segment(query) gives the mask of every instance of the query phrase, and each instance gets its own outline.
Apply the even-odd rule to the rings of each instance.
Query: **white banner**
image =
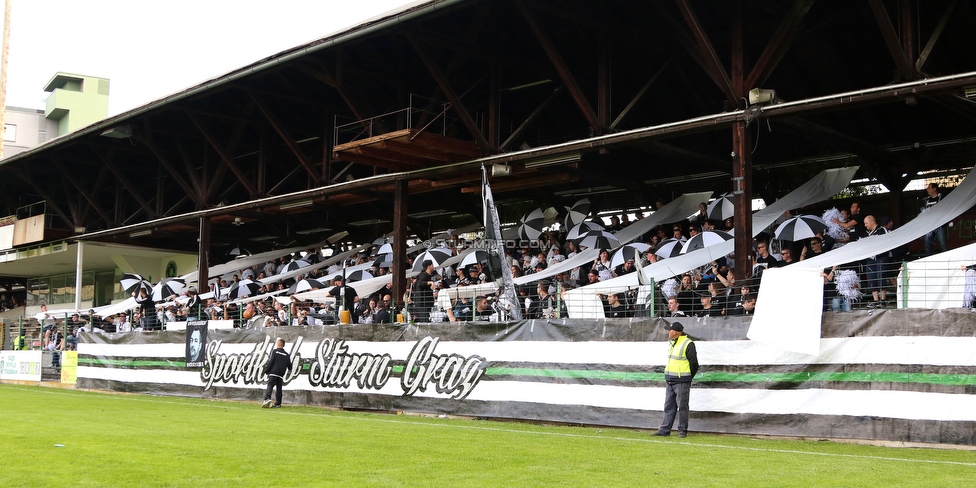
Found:
[[[0,380],[9,380],[40,381],[42,370],[42,351],[38,350],[32,351],[5,351],[0,351]]]

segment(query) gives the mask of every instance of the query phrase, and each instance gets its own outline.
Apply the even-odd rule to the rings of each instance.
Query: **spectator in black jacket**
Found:
[[[271,353],[268,362],[265,367],[264,371],[268,376],[268,383],[262,408],[281,408],[283,380],[285,374],[291,371],[292,363],[290,356],[284,349],[285,341],[279,338],[276,342],[276,348]],[[275,398],[273,404],[271,398],[272,392],[275,387],[277,387]]]

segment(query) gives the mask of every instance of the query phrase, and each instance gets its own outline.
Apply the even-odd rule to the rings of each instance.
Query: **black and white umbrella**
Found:
[[[614,249],[620,246],[619,240],[610,232],[603,230],[596,230],[594,231],[590,231],[585,234],[577,241],[577,245],[580,247],[592,249]]]
[[[589,215],[591,208],[591,201],[587,198],[583,198],[574,203],[569,209],[564,221],[566,229],[572,229],[577,225],[585,221],[585,220]]]
[[[811,238],[828,230],[828,226],[822,218],[812,215],[802,215],[787,220],[778,226],[774,232],[775,237],[780,240],[795,241]]]
[[[683,240],[672,238],[668,238],[659,243],[654,252],[657,257],[664,259],[680,255],[684,242]]]
[[[426,260],[430,260],[435,267],[440,267],[441,263],[452,257],[450,253],[444,250],[438,249],[431,249],[416,257],[412,269],[415,272],[420,272],[424,271],[423,265],[422,263]]]
[[[372,245],[375,246],[381,246],[388,243],[389,242],[389,238],[384,236],[384,237],[375,238],[373,242],[372,240]]]
[[[186,287],[184,279],[178,278],[165,278],[158,283],[153,287],[151,296],[154,301],[159,302],[164,301],[172,296],[181,294]]]
[[[241,246],[235,246],[229,250],[227,254],[228,256],[237,257],[251,254],[250,252]]]
[[[683,254],[700,249],[729,240],[733,238],[732,235],[723,231],[704,231],[687,240],[682,249],[681,252]]]
[[[376,256],[377,255],[389,254],[392,255],[394,251],[392,247],[392,244],[388,243],[383,243],[376,252]]]
[[[361,281],[367,279],[373,278],[372,274],[365,270],[357,270],[350,273],[346,276],[346,282],[352,282]]]
[[[543,227],[545,226],[545,213],[540,207],[526,214],[520,221],[520,225],[518,228],[518,238],[525,240],[533,240],[537,239],[541,236]]]
[[[120,284],[127,293],[132,293],[141,287],[150,290],[152,287],[151,283],[138,274],[130,273],[125,273],[120,280]]]
[[[301,269],[310,265],[307,261],[299,260],[293,260],[287,264],[283,271],[286,272],[291,271],[295,271]]]
[[[242,279],[244,280],[231,284],[227,291],[227,295],[229,299],[237,299],[255,295],[257,294],[263,285],[261,282],[248,279]]]
[[[725,193],[707,205],[707,218],[713,220],[723,220],[734,217],[733,195],[730,193]]]
[[[314,279],[307,278],[296,282],[285,292],[289,295],[318,289],[322,289],[327,286]]]
[[[585,234],[590,231],[601,231],[606,229],[603,226],[595,222],[587,221],[579,223],[569,229],[566,238],[567,241],[575,241],[581,238]]]
[[[614,268],[625,263],[628,260],[632,260],[639,261],[642,254],[646,252],[650,247],[649,245],[642,243],[631,243],[622,247],[615,252],[611,258],[610,266]]]
[[[464,268],[470,265],[478,264],[487,262],[489,258],[488,252],[484,250],[476,250],[464,256],[458,266],[460,268]]]
[[[393,264],[393,253],[387,254],[380,254],[374,262],[373,261],[372,267],[378,268],[390,268]]]
[[[322,261],[322,257],[321,253],[316,251],[317,252],[310,252],[305,255],[301,260],[310,264],[316,264]]]

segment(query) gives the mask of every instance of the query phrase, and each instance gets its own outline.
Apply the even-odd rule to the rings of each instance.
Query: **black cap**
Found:
[[[675,322],[670,324],[670,325],[666,327],[666,330],[672,330],[684,333],[683,332],[684,329],[682,324],[679,322]]]

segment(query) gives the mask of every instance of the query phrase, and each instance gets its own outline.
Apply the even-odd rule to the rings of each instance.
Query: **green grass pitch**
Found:
[[[926,448],[893,448],[843,443],[696,434],[685,439],[649,437],[648,432],[608,428],[589,428],[340,411],[288,405],[280,409],[261,409],[257,404],[185,398],[103,393],[5,384],[0,386],[4,424],[0,438],[0,486],[438,486],[751,486],[972,486],[976,477],[976,451]]]

